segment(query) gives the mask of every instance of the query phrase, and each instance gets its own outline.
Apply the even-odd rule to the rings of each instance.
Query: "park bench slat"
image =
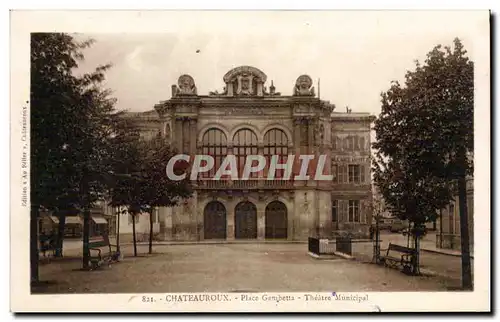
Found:
[[[416,253],[414,249],[395,244],[390,243],[385,256],[382,256],[381,259],[385,265],[390,266],[400,266],[400,264],[405,272],[412,269],[414,264],[413,261],[413,257]],[[391,251],[393,252],[397,252],[401,254],[400,258],[391,255]]]
[[[102,235],[102,240],[89,241],[89,251],[96,251],[97,255],[91,255],[90,261],[92,268],[96,268],[100,267],[103,263],[106,258],[108,265],[113,261],[118,261],[119,255],[120,255],[117,248],[117,245],[110,244],[109,237],[107,234]],[[100,247],[105,247],[108,246],[108,254],[103,257]],[[115,247],[115,251],[112,250],[112,247]]]

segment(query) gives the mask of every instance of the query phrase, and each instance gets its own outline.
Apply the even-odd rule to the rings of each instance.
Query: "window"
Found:
[[[455,212],[455,206],[453,203],[449,205],[449,214],[451,218],[454,214]]]
[[[339,137],[335,135],[333,135],[332,138],[332,150],[335,151],[335,150],[340,151],[342,150],[342,146],[343,142],[342,138]]]
[[[159,221],[159,208],[155,208],[153,211],[153,223],[158,223]]]
[[[349,149],[349,137],[347,137],[343,139],[343,150],[346,151]]]
[[[365,151],[365,139],[364,137],[360,137],[359,140],[359,150],[361,151]]]
[[[343,175],[348,177],[344,180],[350,183],[364,183],[365,181],[365,166],[363,165],[356,164],[352,164],[347,166],[347,173]]]
[[[349,183],[359,183],[360,181],[360,166],[358,165],[349,165],[348,167],[348,171]]]
[[[449,229],[448,233],[450,234],[454,234],[455,232],[455,227],[454,229],[455,223],[455,207],[454,203],[452,203],[449,205],[449,209],[448,211],[449,215],[448,224],[449,222],[448,229]]]
[[[331,171],[332,175],[333,179],[332,178],[333,183],[338,183],[338,165],[334,164],[332,166],[332,173]]]
[[[242,129],[237,131],[233,139],[233,152],[236,158],[237,165],[238,169],[238,175],[240,178],[243,173],[247,155],[257,155],[258,153],[257,138],[256,134],[252,131],[248,129]],[[250,173],[250,178],[258,178],[258,173],[254,172]]]
[[[349,136],[343,139],[343,149],[346,151],[364,151],[365,149],[365,138],[362,136],[352,135],[354,136]],[[338,142],[337,144],[332,143],[332,145],[337,146],[338,146]],[[333,150],[335,150],[335,147],[333,147]]]
[[[344,165],[342,164],[337,166],[337,183],[341,184],[346,183],[348,179],[347,176],[347,165]]]
[[[281,164],[286,163],[288,154],[288,139],[284,131],[277,129],[270,129],[264,136],[264,156],[266,160],[266,168],[269,169],[270,162],[273,155],[278,155],[278,162]],[[277,169],[275,173],[275,178],[279,179],[284,177],[284,169]]]
[[[128,214],[128,224],[131,225],[132,225],[133,216],[130,214]],[[136,214],[135,217],[135,223],[137,224],[139,221],[139,214]]]
[[[349,222],[354,222],[359,223],[360,221],[360,201],[358,200],[349,200],[348,219]]]
[[[344,141],[344,150],[349,151],[353,151],[354,149],[355,137],[352,136],[348,136]]]
[[[227,140],[226,136],[222,130],[216,128],[212,128],[207,130],[203,136],[202,143],[202,154],[212,156],[214,159],[214,167],[208,171],[201,174],[202,178],[213,178],[216,172],[219,168],[223,160],[227,154]]]
[[[337,222],[338,220],[338,200],[332,200],[332,222]]]

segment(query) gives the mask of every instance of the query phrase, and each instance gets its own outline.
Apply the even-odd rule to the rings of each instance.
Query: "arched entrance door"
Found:
[[[277,201],[273,201],[267,205],[265,212],[265,228],[266,226],[265,235],[266,239],[287,239],[287,209],[284,203]]]
[[[253,203],[249,202],[240,202],[235,208],[235,239],[253,239],[257,238],[257,212],[256,207]]]
[[[226,210],[223,204],[217,201],[213,201],[208,203],[205,207],[204,212],[204,239],[226,239]]]

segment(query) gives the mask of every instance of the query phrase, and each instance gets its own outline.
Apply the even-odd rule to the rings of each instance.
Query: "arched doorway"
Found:
[[[257,238],[257,212],[256,207],[253,203],[249,202],[240,202],[235,208],[235,239],[253,239]]]
[[[204,239],[226,239],[226,210],[223,204],[217,201],[211,201],[205,206],[204,213]]]
[[[273,201],[267,205],[265,212],[265,228],[266,226],[265,235],[266,239],[287,239],[287,209],[284,203],[277,201]]]

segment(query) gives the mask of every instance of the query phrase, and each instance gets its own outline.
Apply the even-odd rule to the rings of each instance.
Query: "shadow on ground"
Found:
[[[447,278],[427,276],[408,276],[397,270],[364,262],[340,259],[332,260],[318,260],[307,255],[307,244],[229,244],[207,245],[193,244],[195,245],[155,245],[154,254],[147,254],[147,246],[138,246],[139,257],[132,257],[132,247],[128,246],[122,247],[125,257],[123,261],[95,271],[81,271],[81,261],[79,257],[65,257],[40,266],[40,278],[51,282],[33,287],[32,291],[37,294],[72,293],[155,293],[188,292],[309,292],[401,291],[446,291],[460,286],[460,281],[453,278]]]

